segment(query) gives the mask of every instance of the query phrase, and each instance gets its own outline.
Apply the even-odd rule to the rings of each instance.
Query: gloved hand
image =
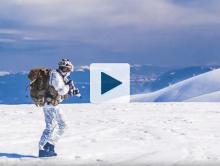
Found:
[[[81,96],[80,92],[78,88],[73,88],[75,89],[70,89],[69,93],[67,93],[71,96],[74,96],[81,97]]]

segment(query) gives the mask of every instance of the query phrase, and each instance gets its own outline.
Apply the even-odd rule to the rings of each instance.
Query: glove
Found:
[[[76,89],[70,89],[69,93],[68,94],[72,96],[80,96],[80,93],[78,88],[74,88]]]

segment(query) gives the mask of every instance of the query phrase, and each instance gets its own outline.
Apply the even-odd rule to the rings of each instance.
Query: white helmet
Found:
[[[74,67],[73,64],[68,60],[70,59],[63,59],[57,64],[59,65],[59,69],[63,72],[67,73],[68,72],[73,72],[74,71]]]

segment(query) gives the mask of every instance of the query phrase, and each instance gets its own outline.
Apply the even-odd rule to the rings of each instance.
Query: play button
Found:
[[[90,65],[90,101],[93,103],[126,103],[130,102],[130,65],[126,63],[94,63]]]
[[[114,78],[103,72],[101,72],[101,94],[103,94],[109,91],[122,84],[122,82]]]

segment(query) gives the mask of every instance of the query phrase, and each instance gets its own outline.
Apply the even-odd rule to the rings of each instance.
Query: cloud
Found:
[[[79,65],[81,66],[76,66],[75,69],[75,71],[79,71],[84,72],[90,70],[90,67],[87,65]]]
[[[145,43],[151,42],[157,40],[157,36],[161,38],[160,34],[169,33],[172,37],[172,32],[177,33],[182,33],[183,30],[193,27],[212,27],[220,24],[220,13],[218,9],[220,6],[219,1],[215,0],[210,0],[208,4],[203,2],[198,6],[199,2],[194,0],[193,3],[175,3],[178,1],[162,0],[138,0],[134,2],[133,0],[122,0],[118,1],[114,0],[75,0],[37,1],[21,0],[23,1],[17,1],[17,5],[21,6],[24,15],[28,15],[26,19],[27,24],[31,26],[38,27],[37,32],[32,34],[42,39],[55,40],[79,41],[88,44],[93,44],[119,52],[129,51],[134,48],[137,48],[137,41],[142,41]],[[205,33],[201,31],[202,35]]]
[[[151,33],[156,29],[157,31],[176,30],[191,26],[220,24],[220,13],[217,9],[220,5],[218,0],[210,0],[208,5],[203,3],[203,6],[198,6],[192,5],[199,1],[197,0],[191,0],[195,3],[186,3],[186,1],[178,0],[138,0],[134,2],[133,0],[81,0],[39,0],[35,1],[25,0],[19,0],[5,1],[1,0],[0,13],[0,20],[9,20],[9,22],[14,22],[14,28],[24,31],[23,37],[28,36],[29,38],[47,40],[78,40],[82,42],[106,45],[111,44],[118,40],[120,41],[126,39],[126,35],[138,36],[142,36],[142,34]],[[112,34],[115,34],[119,37],[116,39],[112,38]]]
[[[14,35],[22,33],[18,30],[14,29],[9,29],[3,28],[1,29],[0,30],[0,34],[10,34]]]
[[[55,39],[62,39],[75,38],[83,40],[86,42],[92,42],[99,39],[91,39],[98,35],[96,38],[104,38],[109,35],[109,31],[117,32],[121,29],[139,33],[156,29],[173,29],[184,28],[188,26],[220,24],[220,11],[216,9],[220,8],[220,2],[217,0],[209,0],[208,4],[203,0],[193,0],[189,1],[177,0],[138,0],[134,2],[133,0],[83,0],[39,0],[35,1],[25,0],[19,0],[5,1],[1,0],[0,15],[1,20],[7,20],[14,23],[18,28],[27,31],[28,34],[32,33],[35,36],[40,36],[40,38]]]
[[[24,0],[14,0],[9,2],[1,2],[1,15],[6,16],[7,15],[8,19],[14,20],[15,19],[22,24],[26,25],[26,28],[31,27],[36,27],[43,28],[47,31],[51,29],[58,32],[66,30],[67,34],[66,37],[72,34],[77,37],[79,31],[81,36],[83,32],[87,34],[91,32],[100,31],[103,29],[111,29],[127,27],[130,28],[135,28],[137,31],[149,29],[159,28],[182,27],[187,26],[209,24],[220,24],[219,18],[220,14],[219,10],[217,10],[220,5],[219,0],[210,0],[208,5],[203,3],[205,5],[196,7],[194,4],[199,1],[193,0],[191,1],[195,3],[188,3],[188,5],[181,0],[138,0],[134,2],[133,0],[123,0],[119,1],[115,0],[70,0],[40,0],[36,1]],[[13,12],[9,15],[5,14],[9,11]],[[176,3],[181,2],[183,3]]]
[[[217,10],[220,4],[218,0],[210,0],[209,4],[205,3],[201,3],[205,6],[200,6],[196,7],[193,3],[187,6],[180,3],[174,3],[177,1],[163,0],[138,0],[134,2],[133,0],[123,0],[119,1],[115,0],[80,0],[54,0],[56,1],[46,0],[33,1],[27,0],[18,0],[13,2],[21,9],[21,14],[26,15],[27,21],[35,25],[52,27],[53,26],[61,26],[68,25],[72,28],[83,25],[87,25],[91,24],[96,25],[101,25],[110,27],[127,26],[141,26],[150,27],[146,25],[164,26],[180,24],[181,25],[189,25],[203,23],[218,23],[220,22],[218,18],[220,12]],[[198,0],[193,0],[191,1],[198,4]]]
[[[17,41],[13,39],[1,38],[0,39],[0,43],[13,43]]]
[[[144,56],[156,62],[158,58],[163,59],[173,60],[175,56],[183,55],[190,56],[201,53],[200,50],[204,49],[208,43],[211,51],[210,58],[213,54],[217,55],[218,51],[215,43],[220,37],[219,27],[220,27],[220,0],[120,0],[12,0],[8,1],[0,0],[0,41],[9,43],[6,50],[17,52],[21,54],[63,54],[74,51],[82,57],[86,61],[89,55],[91,60],[98,59],[105,59],[110,60],[114,59],[113,54],[121,55],[125,60],[130,60],[131,55],[137,54],[136,57],[141,62]],[[166,54],[162,58],[160,54]],[[13,45],[12,41],[18,43]],[[107,58],[109,54],[113,56]],[[135,63],[140,63],[136,60]]]

